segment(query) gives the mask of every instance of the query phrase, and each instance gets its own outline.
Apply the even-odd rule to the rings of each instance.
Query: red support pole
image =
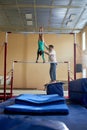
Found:
[[[5,41],[4,46],[4,100],[6,100],[6,73],[7,69],[6,71],[7,58],[7,43]]]

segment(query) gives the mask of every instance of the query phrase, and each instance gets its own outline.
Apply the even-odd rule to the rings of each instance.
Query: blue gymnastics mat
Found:
[[[21,114],[19,113],[28,114],[40,114],[41,112],[41,114],[45,113],[50,114],[48,113],[52,114],[54,113],[55,114],[68,114],[69,112],[68,108],[66,104],[54,105],[41,106],[35,107],[37,106],[33,106],[23,105],[16,104],[9,106],[5,108],[5,111],[9,113],[16,113]]]
[[[53,104],[60,104],[65,102],[65,99],[62,97],[58,96],[58,94],[49,95],[41,94],[43,95],[39,94],[23,94],[21,95],[15,99],[15,103],[17,104],[28,105],[39,106],[40,105],[41,106]]]
[[[0,126],[1,130],[20,130],[18,129],[23,130],[37,130],[35,129],[40,130],[67,130],[65,129],[61,129],[62,125],[59,125],[58,121],[59,122],[63,122],[69,129],[70,130],[87,130],[87,109],[80,105],[74,104],[68,104],[69,110],[69,114],[67,115],[57,115],[57,114],[50,116],[52,115],[39,115],[41,116],[37,115],[33,115],[13,114],[15,115],[11,114],[5,114],[4,111],[5,107],[14,104],[15,100],[15,98],[12,98],[2,103],[0,103]],[[51,119],[51,123],[50,121]]]
[[[57,94],[62,97],[64,96],[63,89],[63,84],[65,83],[61,82],[57,82],[59,83],[55,83],[49,84],[48,83],[47,88],[46,91],[47,89],[47,94],[49,95],[52,94],[50,95],[54,94]]]
[[[54,113],[57,114],[55,113],[60,114],[68,114],[69,112],[68,106],[67,106],[64,98],[57,95],[58,94],[52,95],[40,95],[24,94],[20,96],[15,99],[15,104],[14,104],[10,106],[5,107],[5,112],[10,113],[16,113],[20,114],[18,113],[29,114],[52,114]]]
[[[41,119],[37,117],[37,119],[32,118],[28,117],[24,117],[20,116],[19,117],[15,116],[17,117],[13,116],[14,117],[10,116],[9,117],[5,116],[1,116],[0,121],[0,126],[1,130],[20,130],[18,129],[23,130],[69,130],[66,125],[62,122],[58,121],[54,121],[49,119]]]

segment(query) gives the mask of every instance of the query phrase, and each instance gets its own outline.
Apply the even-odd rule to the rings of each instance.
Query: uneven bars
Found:
[[[27,64],[25,63],[32,64],[36,64],[40,63],[41,64],[46,64],[55,63],[53,62],[44,62],[46,63],[41,62],[35,63],[37,62],[29,61],[13,61],[13,63],[22,63]],[[60,64],[61,63],[70,63],[67,61],[63,61],[65,62],[55,62]]]

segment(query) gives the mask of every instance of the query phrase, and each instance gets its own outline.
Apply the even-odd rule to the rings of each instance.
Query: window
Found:
[[[82,37],[82,50],[85,51],[86,49],[86,34],[87,33],[83,32]]]
[[[85,78],[86,78],[86,68],[83,68],[83,70],[82,77]]]

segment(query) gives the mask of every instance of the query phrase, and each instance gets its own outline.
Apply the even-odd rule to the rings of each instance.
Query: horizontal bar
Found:
[[[80,6],[76,5],[78,6],[74,5],[76,6],[72,5],[39,5],[25,4],[18,4],[19,9],[20,8],[35,8],[33,7],[37,8],[41,8],[45,9],[48,8],[46,9],[50,8],[48,9],[59,8],[81,8],[85,6]],[[5,9],[9,8],[10,9],[18,7],[16,6],[18,5],[12,4],[0,4],[0,8],[2,8],[4,5],[4,9],[7,8]]]
[[[74,33],[61,33],[56,31],[55,32],[17,32],[17,33],[21,33],[21,34],[72,34],[73,35]],[[16,33],[16,32],[15,32]]]
[[[26,63],[31,64],[39,64],[37,63],[42,64],[46,64],[55,63],[53,62],[44,62],[46,63],[41,62],[35,63],[37,62],[29,61],[15,61],[12,63],[19,63],[28,64]],[[65,62],[55,62],[60,64],[61,63],[70,63],[67,61],[63,61]]]

